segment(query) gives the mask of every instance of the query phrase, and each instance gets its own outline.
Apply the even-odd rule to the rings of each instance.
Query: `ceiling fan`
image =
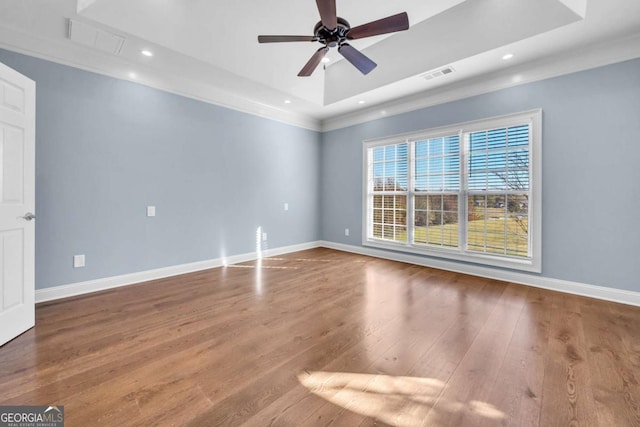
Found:
[[[346,20],[336,15],[336,0],[315,0],[322,20],[314,26],[314,36],[276,35],[258,35],[258,43],[297,42],[319,42],[325,46],[319,48],[298,74],[298,76],[310,76],[330,49],[337,46],[340,54],[365,75],[373,70],[378,65],[362,53],[346,42],[351,40],[406,30],[409,28],[408,14],[404,12],[351,28]]]

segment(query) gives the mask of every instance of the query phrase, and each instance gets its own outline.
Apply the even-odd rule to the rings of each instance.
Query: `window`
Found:
[[[401,143],[384,146],[374,150],[372,167],[375,178],[373,182],[373,193],[372,204],[373,208],[372,229],[372,235],[381,239],[402,242],[407,242],[407,200],[408,194],[407,190],[409,173],[408,168],[408,143]]]
[[[363,245],[374,246],[531,271],[540,271],[541,208],[540,204],[541,110],[529,112],[424,131],[419,133],[364,142],[365,176]]]

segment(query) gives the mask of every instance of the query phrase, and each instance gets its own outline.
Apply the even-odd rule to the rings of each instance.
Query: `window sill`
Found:
[[[362,242],[363,246],[381,249],[397,251],[413,254],[464,262],[523,271],[541,273],[541,268],[540,261],[533,258],[519,258],[476,253],[468,251],[461,252],[457,249],[448,250],[444,248],[440,249],[402,243],[396,243],[374,239],[366,239]]]

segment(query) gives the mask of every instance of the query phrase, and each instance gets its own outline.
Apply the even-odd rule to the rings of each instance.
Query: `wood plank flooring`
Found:
[[[65,405],[66,426],[230,426],[237,425],[260,426],[640,426],[640,308],[547,291],[529,287],[319,248],[38,305],[36,327],[0,348],[0,405]]]

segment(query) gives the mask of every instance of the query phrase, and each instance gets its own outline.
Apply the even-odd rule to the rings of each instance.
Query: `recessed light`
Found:
[[[137,78],[137,74],[133,72],[131,72],[128,74],[131,79],[135,79]]]
[[[285,104],[291,104],[292,101],[287,99],[287,100],[284,101]]]
[[[152,57],[154,53],[149,50],[146,49],[141,51],[141,54],[148,57]]]
[[[508,60],[513,58],[515,56],[511,53],[507,53],[509,54],[505,54],[502,58],[504,60]]]
[[[330,58],[325,56],[325,57],[322,58],[321,62],[325,63],[329,63],[331,60]]]
[[[360,100],[359,99],[358,104],[365,104],[366,101],[362,100]]]

